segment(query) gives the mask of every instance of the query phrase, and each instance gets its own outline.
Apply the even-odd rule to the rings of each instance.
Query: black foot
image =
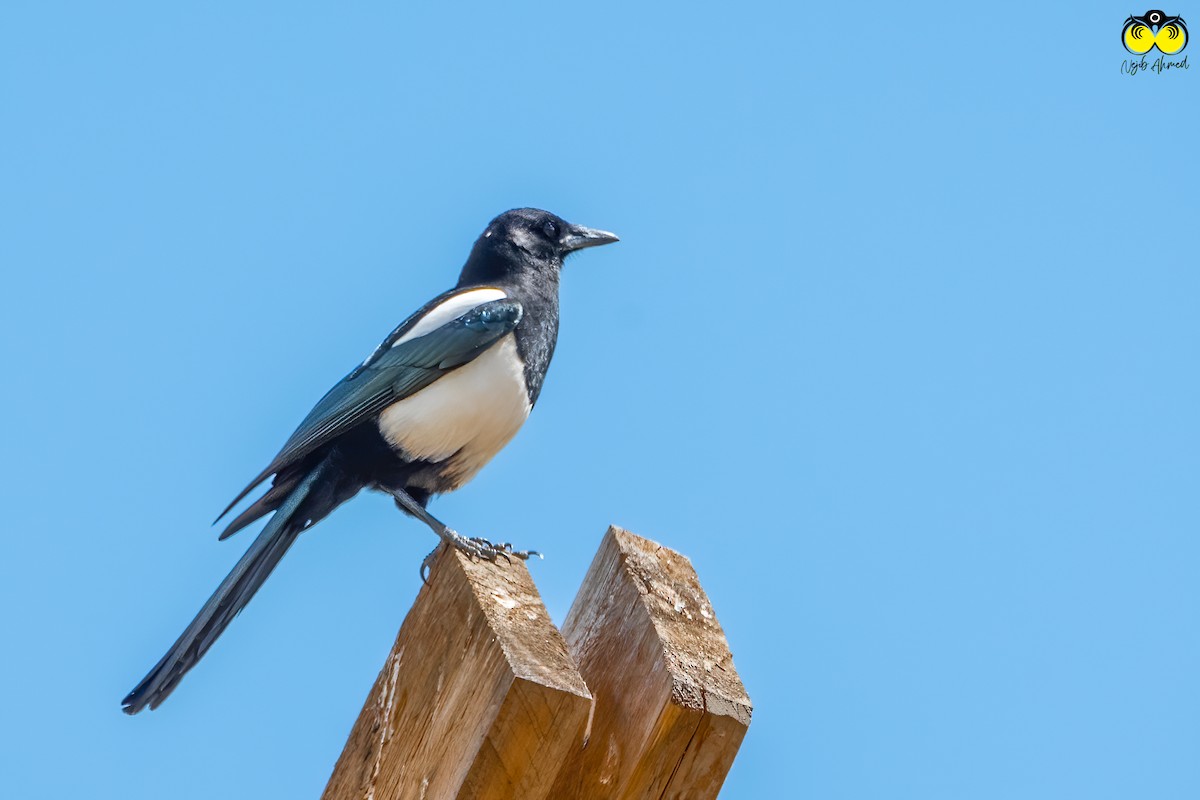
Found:
[[[510,563],[513,557],[527,561],[531,556],[543,557],[538,551],[530,550],[513,551],[511,543],[494,544],[485,539],[477,537],[466,537],[447,527],[440,533],[445,543],[456,548],[470,557],[493,562],[502,557]],[[427,582],[428,575],[431,571],[433,560],[441,545],[438,546],[423,560],[420,571],[423,582]]]

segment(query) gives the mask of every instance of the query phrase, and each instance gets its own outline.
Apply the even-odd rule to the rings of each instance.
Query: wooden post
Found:
[[[716,798],[750,722],[751,703],[733,665],[726,639],[690,561],[680,554],[614,526],[607,532],[562,629],[595,701],[586,747],[571,749],[550,795],[556,798]]]
[[[323,800],[400,800],[545,798],[566,750],[580,743],[591,699],[558,630],[553,626],[524,564],[474,562],[462,554],[442,548],[431,571],[430,584],[422,588],[373,687],[326,788]]]
[[[524,564],[475,562],[457,552],[441,551],[358,718],[326,788],[323,800],[441,800],[448,797],[487,800],[715,799],[750,722],[751,704],[736,672],[721,627],[688,559],[675,552],[615,527],[608,530],[571,609],[562,634],[552,625]]]

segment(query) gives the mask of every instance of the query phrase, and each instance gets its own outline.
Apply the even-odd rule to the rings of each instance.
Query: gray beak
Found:
[[[611,243],[619,241],[618,236],[610,232],[576,225],[571,225],[566,236],[563,240],[563,247],[566,252],[571,252],[582,249]]]

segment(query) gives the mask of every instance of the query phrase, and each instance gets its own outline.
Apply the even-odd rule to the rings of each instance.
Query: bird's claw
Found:
[[[505,542],[494,544],[488,540],[480,537],[466,537],[447,527],[440,535],[446,543],[473,559],[495,562],[499,558],[504,558],[507,563],[511,563],[513,558],[525,561],[534,556],[542,558],[542,554],[534,550],[514,550],[511,543]],[[427,583],[438,548],[435,548],[423,561],[421,567],[422,580]]]
[[[501,556],[510,564],[513,557],[522,560],[527,560],[532,556],[542,557],[537,551],[525,550],[514,550],[512,544],[507,542],[493,543],[486,539],[479,537],[470,537],[466,539],[472,547],[471,549],[462,549],[470,555],[489,561],[494,561]]]
[[[420,574],[423,584],[429,584],[428,578],[432,571],[432,567],[434,559],[441,547],[441,543],[424,558],[420,567]]]

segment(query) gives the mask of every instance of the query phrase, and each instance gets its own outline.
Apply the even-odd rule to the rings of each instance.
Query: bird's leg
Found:
[[[514,551],[510,543],[493,544],[485,539],[477,537],[466,537],[455,531],[432,515],[426,508],[403,489],[388,487],[387,491],[392,495],[399,506],[428,525],[444,542],[473,558],[495,561],[498,556],[510,560],[512,556],[525,560],[535,555],[541,557],[537,551]],[[423,560],[420,571],[423,582],[431,569],[433,559],[437,551],[437,547]]]

